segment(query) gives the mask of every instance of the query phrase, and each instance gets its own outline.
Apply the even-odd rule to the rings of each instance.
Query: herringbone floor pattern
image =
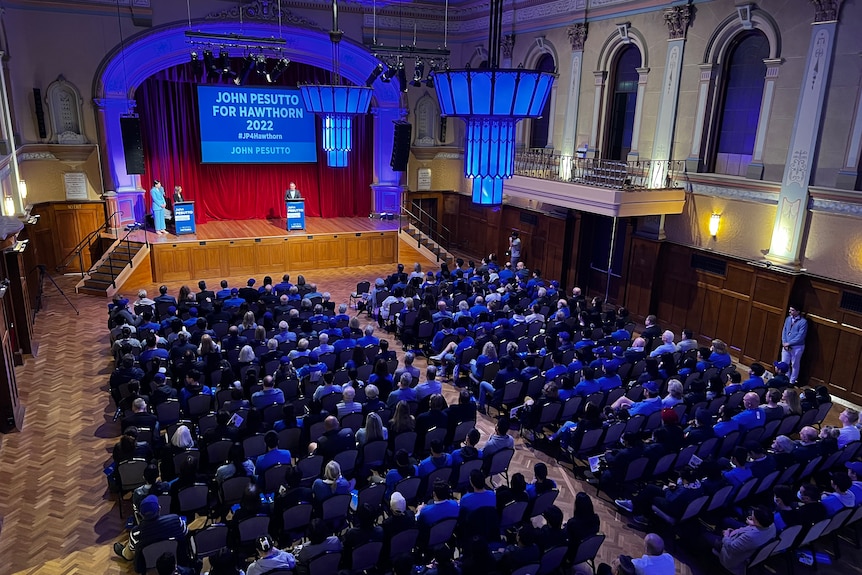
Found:
[[[126,538],[113,496],[108,494],[102,469],[110,457],[110,450],[119,433],[119,425],[113,422],[107,392],[107,379],[113,367],[107,351],[106,300],[74,294],[74,278],[55,278],[82,313],[76,315],[51,285],[45,285],[44,308],[38,315],[36,325],[42,340],[39,355],[17,370],[21,398],[27,409],[24,432],[4,436],[0,445],[0,518],[4,519],[0,540],[0,575],[121,574],[132,573],[130,566],[113,557],[111,543]],[[521,470],[530,481],[536,460],[546,461],[561,490],[557,503],[567,517],[571,514],[575,494],[582,489],[594,494],[594,488],[580,481],[551,458],[518,440],[510,474]],[[622,553],[641,555],[643,532],[632,529],[611,504],[595,498],[606,539],[598,558],[607,562]],[[305,277],[333,294],[333,301],[345,301],[359,279],[372,279],[390,273],[389,265],[309,273]],[[692,568],[692,558],[680,544],[673,551],[679,557],[678,574],[720,573],[716,561],[699,559]],[[860,572],[862,554],[845,544],[843,560],[834,566],[820,568],[820,574]],[[402,242],[400,260],[409,265],[421,256]],[[481,415],[479,426],[484,438],[492,431],[493,421]],[[155,293],[156,285],[126,286],[123,293],[134,294],[139,286]],[[246,277],[228,278],[232,285],[244,284]],[[447,399],[453,400],[457,393],[447,385]],[[805,573],[808,569],[800,565],[796,573]],[[433,267],[433,263],[422,260],[423,266]],[[425,371],[423,358],[416,364]],[[180,284],[169,286],[174,294]],[[207,278],[215,286],[218,278]]]

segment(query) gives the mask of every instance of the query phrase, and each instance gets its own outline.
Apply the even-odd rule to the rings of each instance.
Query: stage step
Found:
[[[416,241],[435,258],[446,262],[452,266],[455,260],[454,256],[436,242],[432,240],[425,234],[411,224],[406,227],[401,229]]]
[[[76,286],[76,290],[80,293],[105,297],[111,295],[122,282],[117,281],[123,276],[130,274],[130,261],[134,262],[145,248],[146,244],[139,242],[127,242],[123,241],[115,244],[103,257],[96,268]]]

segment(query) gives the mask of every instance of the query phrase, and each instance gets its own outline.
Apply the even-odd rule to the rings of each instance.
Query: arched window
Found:
[[[551,98],[549,97],[544,106],[541,117],[531,121],[530,148],[545,148],[548,144],[549,129],[551,110]],[[536,69],[545,72],[554,72],[556,67],[552,55],[546,53],[541,56],[537,62]]]
[[[752,31],[738,36],[729,50],[725,63],[723,75],[725,79],[721,92],[721,107],[717,115],[718,121],[716,133],[716,152],[712,162],[713,172],[730,175],[745,175],[748,166],[751,161],[754,148],[763,94],[766,71],[764,60],[769,57],[769,42],[765,35],[758,31]]]
[[[641,55],[639,49],[633,45],[628,45],[621,50],[616,59],[611,82],[611,95],[608,124],[608,131],[605,140],[605,155],[607,159],[625,161],[632,146],[632,141],[639,77],[637,70],[641,63]]]

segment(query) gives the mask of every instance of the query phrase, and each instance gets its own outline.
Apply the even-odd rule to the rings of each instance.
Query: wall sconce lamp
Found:
[[[717,235],[719,228],[721,217],[721,215],[717,213],[712,213],[710,217],[709,224],[709,232],[711,236],[715,239]]]
[[[3,202],[3,214],[6,216],[15,216],[16,214],[15,206],[13,198],[11,195],[4,195]]]
[[[22,179],[20,180],[19,181],[19,188],[18,186],[20,198],[23,204],[23,200],[26,200],[27,196],[27,188],[26,181]]]

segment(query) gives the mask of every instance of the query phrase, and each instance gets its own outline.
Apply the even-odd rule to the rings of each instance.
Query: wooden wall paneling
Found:
[[[372,248],[371,246],[372,238],[366,235],[360,234],[356,234],[357,237],[351,241],[348,241],[346,247],[346,254],[347,260],[351,266],[368,265],[372,262],[371,252]]]
[[[183,280],[188,278],[192,270],[192,258],[193,244],[166,244],[154,245],[152,249],[152,255],[153,277],[156,282],[165,282]]]
[[[317,267],[330,269],[335,268],[347,267],[345,240],[341,235],[333,235],[331,236],[316,236],[312,244],[316,253]]]
[[[809,327],[804,354],[803,361],[808,367],[808,381],[813,384],[825,384],[835,386],[840,390],[845,397],[851,387],[844,380],[833,381],[833,367],[837,359],[836,352],[842,329],[837,323],[826,318],[809,314],[807,318]]]
[[[62,209],[55,209],[54,214],[55,225],[54,230],[54,239],[58,248],[59,258],[62,259],[74,249],[80,240],[77,216],[76,210]],[[87,249],[81,253],[83,260],[83,267],[86,271],[92,265],[91,256]],[[81,265],[77,260],[73,260],[67,269],[70,272],[82,272]]]
[[[563,263],[567,266],[567,275],[564,279],[564,285],[568,288],[566,292],[571,293],[571,287],[578,286],[582,283],[578,271],[578,258],[580,254],[580,233],[582,218],[580,213],[573,210],[569,210],[569,220],[566,229],[567,233],[562,240],[569,246],[569,261]]]
[[[35,334],[33,321],[34,317],[31,302],[24,255],[24,251],[30,248],[24,243],[19,243],[5,251],[7,277],[10,282],[8,295],[11,299],[16,339],[22,354],[35,355],[38,348]],[[23,357],[20,362],[23,364]]]
[[[256,244],[243,241],[228,241],[227,249],[223,250],[227,268],[226,275],[247,275],[252,276],[257,272],[255,258]]]
[[[227,247],[227,242],[202,241],[197,244],[189,244],[191,248],[189,252],[192,277],[205,278],[231,275],[225,263],[226,261],[224,252]]]
[[[860,373],[860,364],[861,358],[859,352],[862,347],[862,336],[859,332],[842,329],[839,334],[838,340],[835,350],[835,359],[833,363],[829,382],[834,386],[848,389],[852,400],[858,404],[862,398],[862,381],[858,381]]]
[[[309,240],[304,237],[291,237],[287,243],[287,257],[288,271],[302,273],[304,270],[316,268],[315,252],[309,244]]]
[[[38,263],[45,264],[50,271],[55,271],[60,262],[57,246],[55,239],[56,234],[55,231],[54,213],[52,207],[45,206],[35,211],[40,217],[30,236],[35,246],[35,251],[39,259]]]
[[[397,234],[385,234],[381,233],[376,236],[370,236],[371,254],[371,264],[397,263],[398,255],[398,238]]]
[[[7,433],[22,429],[24,421],[24,406],[20,403],[17,382],[13,362],[13,354],[11,336],[8,326],[11,318],[6,315],[6,300],[9,296],[8,290],[0,290],[0,432]]]
[[[717,338],[718,326],[718,315],[720,312],[721,295],[719,290],[702,282],[699,285],[700,289],[704,291],[704,301],[701,309],[700,330],[703,334],[712,339]]]
[[[661,242],[636,236],[632,238],[631,255],[629,265],[629,272],[626,276],[626,296],[624,304],[635,317],[642,318],[650,314],[651,300],[656,281],[655,273],[657,268]]]
[[[283,274],[287,269],[287,242],[286,238],[260,238],[255,241],[255,266],[258,274],[270,275],[274,278]]]

